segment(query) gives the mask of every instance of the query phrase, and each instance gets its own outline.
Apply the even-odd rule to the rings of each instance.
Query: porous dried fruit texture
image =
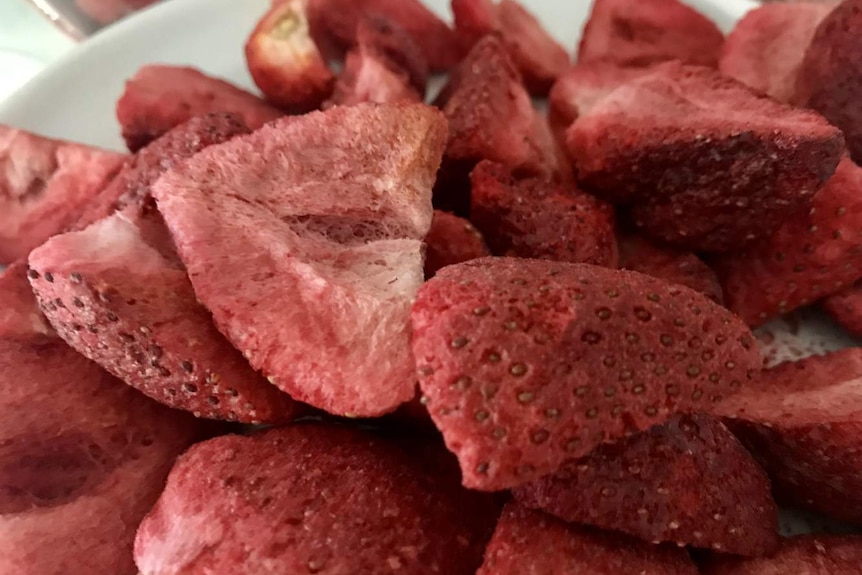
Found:
[[[141,68],[126,84],[125,91],[117,103],[116,113],[127,145],[133,153],[172,129],[196,116],[212,113],[229,112],[238,115],[250,129],[255,130],[266,123],[283,116],[284,112],[267,103],[260,98],[223,80],[209,76],[194,68],[165,65],[148,65]]]
[[[147,221],[136,221],[121,212],[81,231],[57,236],[32,252],[30,258],[30,281],[43,310],[59,335],[75,349],[133,387],[165,405],[191,412],[200,417],[252,423],[282,423],[294,417],[300,410],[298,405],[252,370],[240,353],[217,331],[207,310],[198,303],[185,271],[174,253],[160,253],[159,248],[170,247],[170,237],[158,215],[148,216]],[[143,233],[144,226],[157,241],[148,242]]]
[[[48,335],[53,334],[53,330],[47,320],[41,312],[27,279],[27,266],[26,261],[19,261],[5,269],[0,275],[0,337],[16,335],[41,334]]]
[[[794,103],[818,111],[843,132],[847,142],[847,147],[855,161],[862,162],[862,114],[857,103],[862,96],[862,77],[857,73],[862,65],[862,0],[843,0],[830,14],[825,17],[817,29],[807,51],[797,79]]]
[[[453,0],[452,5],[458,36],[466,50],[472,48],[479,39],[489,34],[499,34],[524,79],[525,84],[534,96],[546,96],[553,82],[569,67],[570,59],[566,51],[544,28],[535,16],[514,0],[501,0],[497,5],[491,0]]]
[[[756,558],[737,558],[729,556],[713,555],[701,564],[701,574],[707,575],[857,575],[862,564],[862,537],[849,535],[842,536],[838,535],[816,534],[784,539],[781,550],[772,557]]]
[[[717,64],[724,37],[714,23],[687,5],[677,0],[640,0],[634,3],[627,0],[594,0],[591,17],[584,28],[578,51],[578,62],[583,63],[596,60],[606,60],[623,65],[644,65],[664,61],[675,60],[698,65],[713,66]]]
[[[455,264],[490,255],[481,233],[467,220],[446,212],[435,210],[430,230],[425,240],[426,244],[425,271],[426,278],[430,278],[444,267]]]
[[[297,573],[352,575],[363,573],[410,575],[474,575],[500,509],[494,498],[464,490],[458,485],[457,469],[444,454],[413,442],[400,442],[339,426],[297,425],[249,437],[225,436],[197,445],[179,460],[157,505],[140,526],[134,554],[142,575],[206,575]]]
[[[118,172],[124,160],[124,155],[74,143],[51,139],[0,124],[0,265],[9,264],[20,258],[25,258],[30,251],[53,235],[61,232],[74,225],[87,205],[97,199],[113,176]]]
[[[723,295],[721,286],[715,273],[711,268],[693,253],[657,245],[635,234],[621,234],[618,238],[620,268],[638,272],[688,287],[703,294],[719,304],[723,304]]]
[[[566,185],[541,177],[518,177],[503,165],[483,160],[471,173],[471,218],[485,237],[494,255],[542,259],[617,267],[617,246],[614,234],[615,216],[613,207],[579,190],[573,185]]]
[[[778,547],[778,513],[770,492],[770,483],[765,473],[729,430],[716,419],[701,415],[675,417],[663,425],[597,449],[586,457],[566,465],[560,472],[515,489],[516,501],[529,508],[542,510],[568,522],[590,525],[626,533],[650,542],[668,542],[748,556],[768,555]]]
[[[335,43],[342,49],[348,49],[356,44],[358,23],[369,14],[380,15],[399,25],[411,34],[421,49],[432,72],[443,72],[448,70],[458,62],[463,54],[454,31],[419,0],[309,0],[308,14],[312,24],[312,31],[318,43]]]
[[[332,92],[335,78],[326,61],[311,36],[306,9],[307,0],[276,0],[268,12],[261,18],[245,45],[245,54],[249,70],[255,82],[269,102],[291,113],[304,113],[318,108]]]
[[[783,364],[765,371],[758,386],[752,386],[719,408],[720,413],[727,417],[728,425],[759,460],[771,478],[776,497],[779,501],[821,513],[836,519],[858,523],[862,522],[862,449],[860,445],[862,405],[859,400],[862,381],[862,348],[849,348],[831,354]]]
[[[365,104],[281,120],[256,132],[207,149],[162,177],[152,190],[199,298],[212,312],[217,326],[253,365],[294,398],[339,415],[378,416],[413,398],[415,381],[409,343],[409,309],[423,278],[422,241],[432,224],[431,190],[446,140],[446,125],[441,113],[425,105],[379,106]]]
[[[862,169],[844,157],[833,177],[815,197],[808,210],[787,220],[768,238],[754,243],[747,249],[715,259],[712,264],[722,283],[728,307],[752,326],[758,326],[774,318],[816,301],[849,286],[862,277],[862,239],[859,234],[862,224]]]
[[[719,63],[719,70],[724,74],[734,78],[782,102],[792,102],[796,91],[796,82],[805,54],[819,24],[834,8],[834,4],[826,2],[783,2],[763,5],[749,12],[740,20],[725,42]]]
[[[834,171],[844,151],[842,134],[818,114],[780,104],[709,68],[669,63],[656,67],[653,73],[623,85],[596,105],[588,115],[577,120],[568,133],[568,144],[583,185],[609,201],[631,206],[636,225],[652,238],[693,251],[729,252],[759,237],[768,236],[788,217],[804,209]]]
[[[854,335],[862,337],[862,284],[857,284],[823,300],[822,305],[823,309],[838,323],[848,331]]]
[[[697,575],[698,569],[684,550],[647,544],[619,535],[590,530],[566,524],[544,513],[529,510],[510,503],[505,509],[485,554],[485,561],[476,575],[559,575],[564,573],[598,575],[619,575],[628,573],[642,575]]]
[[[459,458],[466,487],[488,490],[504,489],[531,481],[557,470],[565,461],[585,455],[601,444],[666,421],[676,412],[710,411],[715,404],[758,375],[761,359],[751,332],[733,315],[696,292],[639,274],[586,265],[506,258],[485,258],[448,267],[423,286],[413,308],[413,348],[422,389],[431,415],[449,447]]]

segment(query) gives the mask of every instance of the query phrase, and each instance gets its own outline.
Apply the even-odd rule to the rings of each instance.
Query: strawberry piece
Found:
[[[27,256],[30,251],[52,236],[73,226],[88,204],[96,200],[120,168],[126,156],[78,144],[46,138],[0,124],[0,188],[4,192],[0,198],[0,264],[5,265]]]
[[[620,268],[638,272],[688,287],[703,294],[719,304],[723,304],[723,296],[722,289],[715,272],[693,253],[658,246],[639,236],[632,234],[627,234],[618,238],[620,257],[619,264]]]
[[[324,110],[338,105],[351,106],[367,102],[382,104],[421,103],[423,99],[411,84],[408,75],[402,71],[394,70],[383,60],[368,52],[359,50],[349,52],[346,57],[344,68],[337,82],[331,98],[323,106]]]
[[[515,489],[515,498],[523,506],[544,511],[569,522],[591,525],[623,532],[651,542],[669,542],[742,555],[757,556],[772,553],[778,546],[778,512],[770,492],[770,483],[765,473],[728,429],[716,419],[701,415],[675,417],[665,424],[610,445],[601,446],[586,457],[566,465],[560,472]]]
[[[825,311],[830,314],[832,318],[849,332],[856,336],[862,336],[862,284],[858,283],[857,284],[823,300],[822,306]]]
[[[277,429],[249,437],[225,436],[195,446],[175,465],[162,498],[140,527],[135,548],[135,560],[143,573],[182,573],[190,575],[240,573],[259,573],[263,562],[271,573],[323,573],[332,574],[389,573],[475,575],[500,509],[494,497],[465,491],[458,484],[457,468],[445,452],[416,440],[400,442],[345,427],[306,424]]]
[[[613,207],[587,194],[545,178],[518,178],[503,165],[483,160],[471,173],[472,191],[471,217],[486,238],[489,246],[495,255],[542,259],[576,263],[587,263],[612,267],[617,266],[617,249],[614,234],[615,217]]]
[[[855,162],[862,162],[862,116],[856,104],[862,96],[862,79],[857,72],[862,66],[862,0],[844,0],[822,20],[816,31],[803,61],[797,80],[794,103],[816,110],[825,116],[828,121],[842,130],[847,142],[847,147]]]
[[[697,575],[698,569],[684,550],[647,544],[614,534],[595,531],[569,525],[542,513],[528,510],[511,503],[506,506],[485,554],[485,562],[476,575],[556,575],[564,573],[599,575],[619,575],[625,573],[644,575]]]
[[[721,281],[729,308],[739,315],[751,326],[758,326],[774,318],[816,301],[849,286],[862,277],[862,243],[858,231],[862,225],[862,169],[846,158],[841,161],[834,176],[815,197],[809,211],[787,220],[771,237],[753,244],[745,250],[716,259],[713,263]]]
[[[765,371],[760,382],[719,407],[720,413],[728,418],[728,425],[759,460],[771,478],[777,500],[841,520],[862,523],[862,453],[859,449],[860,426],[858,420],[860,411],[859,388],[862,377],[862,348],[850,348],[824,356],[813,357],[797,362],[784,363]]]
[[[465,48],[472,48],[478,40],[489,34],[499,34],[516,66],[519,70],[530,93],[536,96],[546,96],[555,80],[568,68],[570,60],[566,51],[544,28],[535,16],[514,0],[501,0],[499,4],[495,4],[490,0],[452,0],[452,6],[458,35]]]
[[[837,535],[818,534],[785,538],[779,552],[770,557],[758,558],[741,558],[729,556],[713,555],[701,565],[701,575],[856,575],[862,562],[862,537],[849,535]]]
[[[245,55],[252,78],[270,103],[292,113],[304,113],[318,108],[332,92],[335,79],[326,61],[311,36],[306,10],[306,0],[277,0],[258,23],[245,45]]]
[[[199,298],[213,314],[217,326],[253,365],[294,398],[338,415],[377,416],[390,412],[414,395],[413,363],[409,345],[409,312],[412,299],[423,280],[422,242],[432,222],[431,191],[445,143],[445,122],[441,113],[425,105],[377,106],[367,104],[283,119],[251,134],[207,149],[162,177],[152,190]]]
[[[359,23],[370,14],[382,16],[406,30],[420,47],[432,72],[446,72],[459,61],[463,54],[454,31],[419,0],[309,0],[308,14],[315,39],[324,44],[334,41],[342,49],[348,49],[357,44],[357,32]]]
[[[223,80],[208,76],[195,68],[164,65],[149,65],[141,68],[126,84],[125,92],[118,101],[116,112],[127,145],[133,153],[172,129],[196,116],[220,112],[229,112],[240,116],[246,125],[253,130],[284,115],[282,111],[268,104],[260,98]]]
[[[214,327],[209,313],[198,303],[184,270],[174,254],[165,255],[143,238],[141,228],[121,213],[100,221],[82,231],[56,236],[30,254],[32,286],[48,319],[63,339],[75,349],[111,373],[150,397],[169,406],[191,412],[200,417],[255,423],[289,422],[300,410],[297,405],[251,369],[240,353],[234,349]],[[155,214],[149,224],[151,234],[160,234],[162,245],[170,243],[169,234]]]
[[[427,62],[421,48],[410,33],[398,24],[382,16],[373,14],[365,17],[359,22],[356,33],[356,43],[359,48],[375,55],[386,63],[393,71],[406,72],[412,85],[423,98],[427,88],[429,71]]]
[[[435,210],[430,230],[425,240],[427,245],[425,263],[425,273],[426,279],[432,277],[441,269],[447,266],[490,255],[482,235],[469,221],[449,213]]]
[[[26,262],[20,261],[5,269],[0,275],[0,337],[20,335],[40,334],[49,335],[53,334],[53,330],[40,310],[27,279],[27,267]]]
[[[829,3],[805,2],[766,4],[748,12],[738,23],[725,42],[718,68],[724,74],[734,78],[761,92],[765,93],[782,102],[791,102],[795,96],[797,78],[807,49],[820,22],[830,13],[834,6]]]
[[[716,66],[725,37],[714,23],[692,8],[678,0],[642,0],[634,4],[626,0],[595,0],[590,18],[584,29],[578,52],[578,62],[583,63],[598,60],[605,60],[622,65],[644,65],[671,60],[679,60],[686,63],[708,66]]]
[[[707,68],[670,63],[656,67],[653,73],[625,84],[595,106],[590,114],[579,119],[568,132],[569,150],[575,160],[581,181],[592,191],[613,202],[631,206],[636,225],[654,239],[692,251],[720,252],[733,250],[758,237],[769,235],[789,216],[805,208],[834,171],[843,153],[842,134],[816,113],[783,105]]]
[[[668,420],[675,412],[705,411],[758,374],[762,358],[750,332],[737,318],[698,293],[644,275],[587,265],[504,258],[485,258],[448,267],[423,286],[413,307],[413,351],[428,409],[450,449],[459,457],[466,487],[487,490],[504,489],[531,481],[557,470],[565,461],[588,454],[598,445]]]

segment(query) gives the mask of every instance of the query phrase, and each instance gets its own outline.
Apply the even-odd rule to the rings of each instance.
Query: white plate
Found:
[[[46,135],[119,150],[124,149],[114,114],[114,103],[123,91],[124,81],[142,65],[155,62],[193,65],[213,75],[223,77],[249,89],[254,87],[246,68],[242,47],[256,21],[269,5],[270,0],[174,0],[147,10],[104,31],[76,49],[47,69],[0,106],[0,122]],[[817,312],[806,311],[761,329],[760,336],[771,361],[793,359],[858,344]],[[566,47],[574,48],[591,6],[590,0],[522,0]],[[714,20],[726,33],[740,17],[758,4],[750,0],[684,0]],[[823,531],[822,522],[808,520],[796,513],[782,518],[784,532],[808,531],[812,524]],[[438,13],[449,19],[449,0],[424,0]]]

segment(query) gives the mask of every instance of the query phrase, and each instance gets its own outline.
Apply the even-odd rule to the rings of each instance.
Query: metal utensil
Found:
[[[111,23],[137,10],[160,0],[30,0],[31,3],[62,30],[77,40],[82,40],[90,36]]]

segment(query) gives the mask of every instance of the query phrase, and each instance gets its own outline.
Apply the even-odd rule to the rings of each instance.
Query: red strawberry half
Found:
[[[560,472],[516,489],[515,496],[520,504],[547,512],[566,521],[620,531],[651,542],[671,542],[735,554],[757,556],[772,553],[778,546],[778,512],[770,492],[770,484],[764,472],[729,430],[717,420],[704,415],[676,416],[663,425],[597,449],[586,457],[566,465]]]
[[[430,231],[426,237],[426,248],[425,271],[426,278],[430,278],[444,267],[455,264],[490,255],[482,235],[469,221],[446,212],[435,210]]]
[[[409,343],[409,307],[423,280],[422,242],[432,221],[431,190],[445,144],[446,126],[441,113],[425,105],[377,106],[366,104],[281,120],[251,134],[207,149],[162,177],[152,190],[199,298],[213,314],[217,326],[254,366],[294,398],[338,415],[377,416],[390,412],[415,394],[415,375]]]
[[[839,520],[862,523],[862,451],[859,447],[862,428],[858,418],[862,410],[860,387],[862,380],[862,348],[850,348],[824,356],[813,357],[797,362],[786,363],[764,371],[761,381],[719,407],[719,411],[726,416],[728,425],[759,460],[772,480],[774,491],[778,501],[818,512]]]
[[[343,427],[315,425],[296,425],[249,437],[225,436],[197,445],[181,458],[170,475],[164,494],[139,529],[135,549],[136,563],[143,573],[176,573],[225,575],[239,573],[259,573],[262,564],[272,573],[370,574],[379,573],[474,575],[500,509],[495,498],[462,489],[458,484],[457,469],[440,449],[421,444],[421,440],[397,441]]]
[[[97,200],[121,166],[125,156],[111,152],[73,143],[50,139],[6,126],[0,125],[0,187],[4,192],[0,198],[0,265],[9,264],[20,258],[25,258],[30,251],[52,236],[73,227],[89,203]]]
[[[846,158],[841,161],[835,174],[813,200],[810,209],[784,222],[771,237],[754,243],[744,250],[715,259],[712,263],[722,283],[728,307],[753,327],[848,287],[862,277],[862,238],[858,232],[862,227],[862,169]]]
[[[832,316],[834,320],[851,333],[856,336],[862,337],[862,284],[857,284],[823,300],[822,305],[823,309]]]
[[[194,68],[163,65],[149,65],[141,68],[126,84],[125,92],[117,103],[117,117],[122,128],[123,136],[130,150],[137,151],[148,143],[195,116],[219,112],[230,112],[240,116],[249,128],[256,129],[268,122],[283,116],[284,112],[268,104],[260,98],[223,80],[211,77]]]
[[[857,575],[862,564],[862,537],[849,535],[841,536],[835,535],[817,534],[789,538],[785,539],[779,552],[770,557],[748,559],[714,555],[702,563],[700,572],[705,575]]]
[[[504,258],[485,258],[448,267],[423,286],[413,308],[413,346],[422,388],[430,413],[450,449],[459,457],[465,486],[486,490],[503,489],[531,481],[557,470],[567,461],[587,454],[599,445],[666,421],[676,412],[705,411],[758,375],[761,359],[751,332],[731,314],[696,292],[636,273],[585,265]]]
[[[551,260],[575,263],[587,263],[612,267],[617,266],[617,248],[614,233],[615,218],[613,207],[575,188],[540,177],[519,178],[503,165],[483,160],[471,173],[471,218],[484,235],[493,253],[497,255]]]
[[[601,575],[637,574],[642,575],[697,575],[698,569],[684,550],[647,544],[618,535],[600,532],[568,525],[548,515],[510,504],[506,507],[485,553],[485,562],[476,575],[559,575],[563,573]]]
[[[569,150],[575,160],[581,181],[589,190],[610,201],[631,206],[636,225],[653,238],[691,251],[726,252],[774,231],[788,217],[804,209],[835,170],[844,150],[842,134],[816,113],[785,106],[707,68],[670,63],[659,66],[650,74],[632,81],[617,89],[572,126],[568,134]]]

